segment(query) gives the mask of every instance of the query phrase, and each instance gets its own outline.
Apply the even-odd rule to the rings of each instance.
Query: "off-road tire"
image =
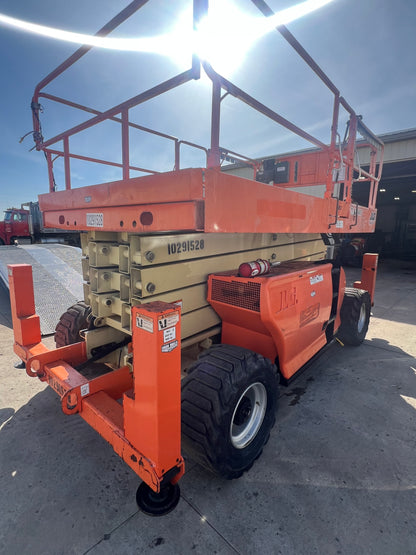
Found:
[[[364,290],[353,288],[345,288],[345,292],[340,314],[341,320],[341,324],[337,335],[342,342],[349,345],[358,346],[364,341],[368,329],[371,307],[371,299],[369,293]]]
[[[55,330],[54,339],[57,348],[83,341],[80,335],[80,331],[89,327],[89,322],[88,318],[91,313],[91,307],[84,302],[80,301],[69,308],[60,318]]]
[[[212,347],[203,353],[190,369],[187,377],[182,380],[182,435],[184,450],[196,461],[214,473],[226,479],[238,478],[251,467],[262,451],[269,438],[270,432],[275,422],[275,414],[277,406],[278,386],[276,367],[267,359],[258,354],[240,347],[228,345],[218,345]],[[252,431],[253,435],[247,444],[237,436],[235,430],[240,428],[231,426],[232,421],[238,424],[237,415],[241,418],[244,403],[244,418],[247,412],[250,422],[250,412],[254,416],[261,406],[265,407],[263,418],[259,418]],[[262,403],[254,402],[255,407],[251,406],[249,397],[258,392],[262,393]],[[241,445],[236,448],[235,441],[240,441]]]

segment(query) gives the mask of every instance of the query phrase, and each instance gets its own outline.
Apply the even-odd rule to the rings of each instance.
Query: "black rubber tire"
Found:
[[[140,510],[144,513],[150,516],[163,516],[175,509],[179,502],[180,498],[180,488],[178,484],[174,484],[169,483],[162,487],[160,493],[155,493],[146,483],[142,482],[138,488],[136,494],[136,502]]]
[[[270,436],[270,432],[275,422],[275,415],[277,406],[278,386],[276,367],[267,359],[258,354],[240,347],[228,345],[218,345],[212,347],[200,355],[198,361],[190,368],[188,376],[182,380],[182,437],[184,450],[196,461],[214,473],[226,479],[238,478],[253,465],[254,461],[259,457]],[[237,407],[241,407],[246,398],[242,396],[249,386],[265,390],[266,406],[263,419],[248,445],[238,448],[233,444],[231,434],[231,424],[233,417],[237,420]]]
[[[341,318],[341,324],[337,335],[342,342],[349,345],[358,346],[364,341],[368,329],[371,307],[371,298],[367,291],[359,289],[346,287],[340,314]]]
[[[69,308],[60,318],[55,330],[54,339],[57,348],[83,341],[80,335],[80,331],[89,327],[89,321],[88,319],[91,313],[91,307],[82,301],[80,301]]]

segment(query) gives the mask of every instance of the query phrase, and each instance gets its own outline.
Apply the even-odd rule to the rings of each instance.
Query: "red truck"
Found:
[[[39,207],[38,202],[29,202],[21,205],[21,208],[10,208],[4,211],[4,220],[0,222],[0,245],[13,245],[17,241],[22,243],[47,242],[64,242],[76,246],[80,246],[80,238],[79,233],[51,228],[45,228],[43,224],[43,215]]]

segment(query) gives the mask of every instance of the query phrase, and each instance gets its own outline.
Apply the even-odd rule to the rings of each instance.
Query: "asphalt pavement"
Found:
[[[23,370],[14,368],[13,337],[7,289],[0,289],[0,553],[5,555],[70,554],[130,554],[134,553],[167,554],[333,554],[416,555],[416,267],[415,263],[386,261],[380,264],[373,314],[366,340],[360,347],[344,347],[335,343],[289,387],[281,389],[276,424],[262,456],[241,479],[225,481],[215,477],[190,460],[186,460],[186,473],[181,482],[181,499],[177,508],[166,517],[149,517],[138,511],[134,500],[139,479],[103,439],[78,416],[66,416],[61,411],[56,394],[37,379],[29,378]],[[358,274],[353,270],[348,272],[349,282]]]

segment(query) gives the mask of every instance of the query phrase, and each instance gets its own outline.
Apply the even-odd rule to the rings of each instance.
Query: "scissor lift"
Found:
[[[10,265],[9,272],[16,354],[25,362],[27,373],[49,383],[61,399],[62,410],[68,414],[78,413],[112,445],[114,449],[144,481],[136,493],[139,506],[150,514],[164,514],[175,506],[179,498],[178,482],[185,470],[181,450],[181,422],[196,459],[224,477],[234,478],[249,468],[261,450],[274,421],[278,370],[283,378],[291,379],[304,363],[338,335],[357,344],[364,340],[373,295],[377,262],[375,257],[366,257],[362,279],[354,293],[346,293],[344,272],[332,261],[335,234],[375,231],[377,187],[382,171],[383,144],[363,123],[335,86],[282,24],[276,28],[333,94],[333,118],[328,146],[240,89],[194,54],[190,69],[104,112],[44,92],[44,88],[91,49],[84,45],[37,85],[32,102],[35,147],[46,154],[49,177],[49,192],[38,197],[47,227],[82,231],[84,280],[85,328],[79,341],[50,350],[41,341],[39,320],[35,313],[30,265]],[[192,80],[198,80],[202,69],[212,83],[211,144],[205,147],[140,125],[129,120],[130,109]],[[228,94],[316,146],[316,151],[273,160],[265,164],[220,146],[220,106]],[[70,151],[70,138],[106,120],[121,124],[122,162],[98,159]],[[175,170],[163,173],[130,164],[129,136],[136,129],[172,142]],[[49,139],[44,139],[40,122],[41,98],[92,114],[91,118]],[[121,168],[122,180],[86,187],[71,189],[71,163],[74,159]],[[256,258],[272,261],[293,261],[260,278],[242,278],[231,269]],[[181,410],[181,344],[204,352],[183,382]],[[181,169],[181,146],[199,149],[206,155],[206,168]],[[135,0],[96,34],[106,35],[147,3]],[[366,171],[354,163],[357,132],[363,137],[371,152],[371,165]],[[224,159],[242,162],[253,169],[252,180],[220,171]],[[223,391],[230,391],[229,405],[219,417],[222,423],[216,429],[207,403],[214,407]],[[57,158],[64,161],[65,190],[57,192],[53,168]],[[364,207],[353,202],[353,187],[368,184],[368,203]],[[340,108],[350,115],[344,143],[338,140],[338,123]],[[209,4],[204,0],[194,0],[194,28],[207,13]],[[290,320],[291,334],[303,334],[298,358],[289,355],[297,349],[284,330]],[[216,457],[214,435],[231,451],[230,461]],[[263,0],[251,0],[267,17],[273,13]],[[68,315],[59,323],[72,333],[75,325]],[[222,346],[208,348],[222,329]],[[221,284],[216,297],[212,289],[213,280]],[[278,169],[284,167],[286,179],[277,178]],[[131,178],[132,170],[149,174]],[[248,374],[256,367],[256,383]],[[94,365],[94,376],[85,370]],[[201,390],[211,388],[208,398]]]

